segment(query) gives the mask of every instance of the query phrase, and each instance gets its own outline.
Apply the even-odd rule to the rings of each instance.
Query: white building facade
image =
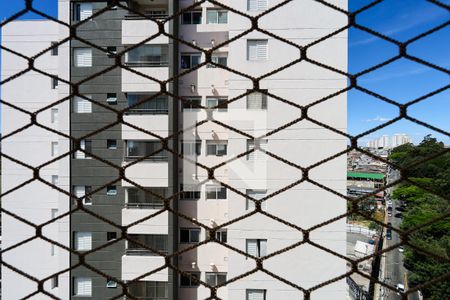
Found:
[[[317,61],[347,72],[347,34],[343,31],[318,44],[310,44],[344,26],[348,20],[345,15],[313,1],[292,1],[259,19],[259,27],[272,34],[254,31],[235,39],[250,27],[249,19],[208,2],[193,7],[189,0],[121,1],[132,12],[111,5],[110,1],[80,2],[59,0],[59,19],[68,23],[82,22],[108,5],[112,10],[79,25],[79,36],[100,46],[102,51],[76,41],[61,45],[56,59],[49,54],[42,66],[75,83],[114,61],[106,58],[129,48],[122,61],[126,67],[79,87],[80,94],[58,105],[58,124],[53,124],[55,110],[50,108],[45,120],[60,131],[82,139],[80,151],[59,161],[47,175],[61,188],[80,198],[84,207],[127,226],[128,241],[120,240],[120,231],[80,213],[60,220],[51,233],[57,241],[79,252],[102,248],[86,261],[109,274],[110,278],[80,267],[60,275],[57,288],[50,279],[45,287],[54,295],[63,299],[91,298],[108,299],[122,293],[117,281],[131,282],[130,294],[139,299],[203,299],[214,296],[211,289],[197,282],[195,278],[211,286],[227,284],[216,289],[219,299],[304,299],[300,288],[309,289],[346,273],[346,261],[313,245],[317,244],[341,255],[346,251],[346,219],[342,218],[326,225],[317,227],[306,236],[303,231],[346,212],[346,201],[320,187],[324,186],[346,195],[346,156],[341,156],[316,166],[306,173],[301,170],[346,149],[345,137],[319,126],[319,121],[346,133],[346,94],[338,92],[346,88],[347,77],[311,63]],[[22,189],[35,195],[48,194],[43,202],[13,193],[14,201],[4,197],[3,207],[39,224],[74,207],[67,196],[44,185],[40,187],[31,184]],[[22,42],[38,38],[40,45],[36,48],[31,47],[23,54],[32,55],[67,36],[67,29],[40,20],[31,32],[29,22],[14,22],[3,31],[5,47],[17,32],[30,32],[30,36],[20,36]],[[21,96],[16,85],[3,86],[3,98],[28,109],[29,92],[40,95],[29,108],[42,107],[68,96],[71,91],[68,85],[60,82],[56,91],[53,85],[38,84]],[[54,256],[50,246],[43,242],[39,251],[46,258],[27,265],[26,273],[51,274],[76,264],[76,257],[62,250]],[[37,157],[44,162],[70,149],[68,140],[47,131],[44,135],[29,131],[21,143],[36,139]],[[28,228],[18,227],[15,221],[3,214],[3,248],[11,246],[34,233]],[[254,17],[283,1],[233,1],[223,3]],[[311,292],[311,299],[343,299],[347,296],[345,280],[339,280]],[[3,158],[3,174],[17,174],[2,182],[2,192],[26,180],[29,170],[18,171]],[[98,135],[87,134],[108,121],[108,109],[125,109],[123,123]],[[147,39],[159,31],[154,20],[161,20],[179,9],[184,10],[177,19],[164,25],[165,31],[195,46],[178,43],[164,34]],[[125,168],[125,178],[111,183],[110,172],[88,154],[105,158]],[[12,110],[9,115],[3,105],[2,118],[4,134],[14,131],[15,119],[27,121],[27,116]],[[10,296],[22,281],[3,265],[3,293]],[[4,140],[2,153],[14,153],[20,161],[30,154],[13,151],[20,145],[19,134]],[[2,79],[13,73],[18,64],[11,56],[3,59]],[[181,251],[170,263],[183,271],[184,276],[165,265],[164,254]],[[299,46],[310,45],[303,60],[289,65],[301,56],[299,49],[282,41],[279,37]],[[212,61],[218,65],[199,65],[207,59],[201,50],[208,50],[221,44],[212,54]],[[164,81],[180,73],[184,74],[166,85],[168,93],[161,93],[161,85],[150,78]],[[9,264],[20,267],[29,248],[25,247]],[[167,139],[170,148],[183,154],[184,159],[161,149],[161,140]],[[186,217],[179,217],[165,209],[164,198],[170,198],[170,208]],[[315,122],[302,119],[302,107],[312,104],[307,113]],[[213,230],[215,241],[193,247],[211,237],[208,229]],[[256,78],[263,76],[256,87],[246,75]],[[31,80],[25,75],[18,78],[23,86]],[[335,5],[347,8],[347,1],[333,1]],[[256,259],[260,259],[263,270],[257,271]],[[120,257],[114,262],[104,261],[105,257]],[[324,101],[318,101],[334,93],[338,95]],[[205,168],[214,168],[213,179]],[[82,199],[98,186],[103,188]],[[171,136],[178,131],[182,132],[176,139]],[[155,19],[145,19],[139,13]],[[179,192],[181,197],[170,197]]]

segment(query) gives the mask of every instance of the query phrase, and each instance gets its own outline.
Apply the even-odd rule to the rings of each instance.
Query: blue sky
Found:
[[[387,0],[358,15],[357,23],[369,27],[399,41],[405,41],[415,36],[449,20],[450,16],[447,11],[424,0]],[[405,59],[401,59],[389,65],[360,77],[358,83],[363,87],[373,91],[400,103],[405,103],[446,85],[450,84],[450,79],[448,75],[417,63]],[[349,133],[354,135],[384,123],[398,115],[398,109],[394,106],[367,95],[358,91],[351,91],[348,95],[348,125]],[[349,33],[349,73],[355,73],[382,62],[394,56],[398,53],[397,47],[374,36],[353,28]],[[409,45],[407,50],[409,54],[446,68],[450,68],[450,25],[436,32]],[[450,126],[450,89],[414,105],[408,111],[409,115],[449,132]],[[430,133],[449,144],[449,138],[406,120],[402,120],[361,139],[362,145],[367,140],[378,137],[384,134],[408,133],[416,143],[424,136]],[[25,7],[23,0],[0,0],[0,20],[4,20]],[[57,13],[57,0],[34,0],[34,7],[56,17]],[[353,11],[375,0],[349,0],[349,10]],[[35,19],[41,17],[28,13],[20,19]],[[450,0],[441,0],[441,2],[450,5]]]

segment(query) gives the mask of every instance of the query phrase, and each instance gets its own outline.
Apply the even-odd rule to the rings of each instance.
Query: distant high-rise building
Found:
[[[407,135],[403,133],[401,134],[395,134],[392,138],[392,144],[391,142],[392,148],[394,148],[404,144],[410,143],[412,142],[411,138]]]

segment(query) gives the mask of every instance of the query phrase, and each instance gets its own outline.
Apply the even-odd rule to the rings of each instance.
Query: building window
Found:
[[[265,156],[262,151],[258,150],[254,150],[254,151],[247,154],[247,160],[251,160],[260,159]],[[257,143],[259,143],[259,148],[265,150],[267,150],[268,141],[266,140],[258,140]],[[247,140],[247,151],[251,150],[255,148],[255,140]]]
[[[197,287],[201,284],[199,283],[200,277],[200,272],[189,272],[188,275],[186,275],[180,274],[180,286],[183,287]]]
[[[117,140],[112,139],[108,139],[107,142],[107,149],[113,150],[117,149]]]
[[[260,289],[247,289],[246,292],[246,300],[266,300],[266,290]]]
[[[228,54],[226,53],[222,53],[224,54],[213,54],[211,57],[211,61],[216,64],[226,67],[227,65],[227,58]],[[209,62],[206,66],[206,68],[216,68],[216,65],[214,65],[210,63]]]
[[[74,246],[75,250],[82,251],[87,251],[92,249],[92,232],[74,232]]]
[[[109,288],[117,288],[118,285],[117,282],[116,282],[112,280],[107,280],[106,287]]]
[[[246,253],[255,257],[262,257],[266,255],[267,255],[267,240],[265,239],[246,239]]]
[[[54,208],[52,209],[51,210],[51,219],[55,219],[57,217],[58,213],[58,209]]]
[[[222,156],[227,155],[227,141],[225,140],[207,140],[206,143],[207,148],[207,152],[206,155]]]
[[[168,234],[129,234],[128,236],[126,254],[129,255],[158,255],[150,250],[151,249],[164,253],[168,253]]]
[[[201,192],[198,186],[192,185],[188,186],[184,185],[181,185],[180,188],[181,193],[180,194],[180,200],[196,200],[200,199],[201,195]]]
[[[181,143],[181,153],[184,155],[201,155],[201,149],[202,141],[200,140],[191,141],[183,140]]]
[[[89,154],[92,153],[92,141],[90,140],[80,140],[80,149],[85,151],[88,153],[83,152],[79,150],[76,151],[74,157],[76,159],[89,159],[91,158]]]
[[[74,61],[74,66],[77,67],[91,67],[92,65],[92,49],[90,48],[75,48],[73,49]]]
[[[259,92],[253,92],[249,94],[248,94],[246,98],[247,105],[247,109],[259,109],[259,110],[263,109],[267,109],[267,95]],[[266,90],[265,90],[266,92],[268,91]]]
[[[227,231],[226,229],[223,229],[216,231],[216,240],[221,241],[219,242],[227,243]]]
[[[51,78],[51,88],[53,89],[57,89],[59,84],[59,82],[57,78]]]
[[[184,12],[182,16],[182,24],[201,24],[202,18],[202,12],[200,11],[187,11],[189,12]]]
[[[156,96],[151,94],[135,94],[127,93],[127,99],[129,108],[126,112],[129,114],[150,114],[155,115],[164,114],[168,114],[168,97],[165,95],[160,95]]]
[[[180,243],[198,243],[200,240],[200,229],[198,228],[181,228],[180,231]]]
[[[51,123],[55,123],[58,122],[58,115],[59,113],[58,108],[52,108],[51,111]]]
[[[206,105],[208,108],[212,108],[217,109],[220,111],[227,111],[228,105],[228,98],[226,97],[207,97],[206,100]]]
[[[57,175],[52,175],[51,177],[51,181],[52,185],[57,186],[59,182],[59,176]]]
[[[227,279],[227,273],[210,272],[206,272],[206,283],[212,286],[216,286],[225,283]]]
[[[53,289],[58,287],[59,285],[58,275],[57,275],[51,278],[51,288]]]
[[[201,108],[201,97],[182,97],[186,100],[185,101],[181,100],[179,100],[183,102],[182,103],[183,110],[200,110]]]
[[[109,196],[113,196],[117,195],[117,187],[115,186],[107,186],[106,190],[106,194]]]
[[[91,195],[85,196],[86,194],[90,194],[92,190],[92,187],[90,186],[74,186],[73,191],[74,189],[73,194],[74,194],[76,198],[82,199],[83,204],[86,205],[91,205],[92,203],[92,197]]]
[[[117,53],[117,47],[113,46],[108,46],[107,49],[108,52],[107,55],[109,58],[114,58]]]
[[[140,299],[144,300],[148,299],[157,300],[169,300],[168,291],[168,282],[148,281],[136,281],[134,282],[130,282],[127,284],[128,288],[128,292],[133,298],[131,299]]]
[[[73,109],[74,113],[92,113],[92,102],[86,99],[85,98],[86,98],[91,99],[92,96],[90,95],[84,95],[85,99],[78,96],[75,96],[73,99]]]
[[[92,279],[87,277],[74,277],[73,280],[73,295],[76,296],[92,296]]]
[[[53,142],[51,142],[51,156],[54,157],[58,155],[59,153],[59,145],[57,141]]]
[[[226,199],[227,197],[227,190],[225,187],[217,185],[206,185],[206,199]]]
[[[157,141],[126,141],[126,158],[130,159],[146,157],[144,158],[148,160],[159,161],[168,161],[168,154],[166,150],[162,150],[161,142]]]
[[[268,190],[255,190],[249,189],[247,190],[246,191],[246,195],[258,201],[265,197],[266,197],[267,191]],[[248,198],[246,198],[246,210],[254,210],[255,208],[255,203],[252,199]],[[265,201],[261,203],[261,207],[265,210],[266,206],[267,201]]]
[[[201,54],[199,53],[190,53],[192,54],[187,53],[183,53],[182,55],[181,53],[181,68],[184,69],[189,69],[195,67],[199,65],[201,60]]]
[[[51,52],[51,56],[58,56],[58,42],[51,42],[51,48],[52,46]]]
[[[141,45],[126,52],[126,64],[130,66],[142,67],[144,66],[153,67],[168,66],[168,45]]]
[[[227,24],[228,22],[228,11],[224,10],[208,9],[207,12],[207,23],[210,24]]]
[[[257,39],[253,40],[247,40],[247,60],[254,61],[263,61],[267,60],[268,56],[268,40],[266,39],[261,39],[255,40]]]
[[[134,188],[126,188],[126,208],[139,208],[156,209],[160,209],[164,207],[164,198],[166,198],[168,193],[168,188],[162,187],[154,187],[146,188],[150,191],[132,187]]]
[[[107,232],[107,241],[109,241],[113,240],[117,238],[117,233],[115,232]]]
[[[117,102],[117,94],[115,93],[107,93],[107,95],[106,102],[110,104],[116,104]]]
[[[247,0],[247,10],[250,11],[263,11],[267,9],[268,7],[268,0]]]
[[[93,7],[92,3],[75,3],[74,5],[73,16],[73,20],[76,21],[81,21],[87,19],[92,16],[93,12]]]

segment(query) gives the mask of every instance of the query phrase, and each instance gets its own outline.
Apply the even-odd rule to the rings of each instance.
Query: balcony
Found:
[[[122,280],[134,280],[135,278],[164,266],[165,262],[165,258],[161,256],[139,255],[122,255]],[[144,277],[139,280],[148,281],[153,281],[164,282],[168,281],[168,270],[166,267],[165,269]]]
[[[168,187],[168,169],[169,169],[167,161],[142,161],[129,167],[125,171],[125,176],[129,179],[137,183],[142,186],[153,187]],[[132,187],[133,185],[126,181],[122,180],[122,187]],[[127,164],[128,163],[124,163],[123,166]]]
[[[160,214],[131,227],[128,229],[128,233],[139,234],[168,234],[168,211]],[[141,206],[140,209],[136,209],[136,207],[128,206],[122,209],[122,225],[126,226],[137,221],[149,216],[159,211],[161,209],[156,209],[146,208]]]
[[[153,92],[160,91],[160,84],[155,81],[134,73],[125,69],[122,69],[122,92]],[[127,64],[129,67],[145,76],[151,77],[161,81],[167,80],[169,76],[169,68],[166,66],[157,66],[151,67],[145,66],[144,67],[142,63],[138,65],[134,63]]]
[[[133,44],[137,44],[159,32],[158,25],[152,20],[143,19],[136,15],[130,15],[125,18],[122,22],[122,44],[129,45]],[[162,35],[160,35],[149,41],[145,44],[169,44],[169,37]],[[169,28],[169,23],[165,23],[164,28],[165,32],[168,32]]]
[[[160,136],[164,137],[168,136],[168,115],[125,115],[123,118],[125,122],[132,124],[137,127],[145,129],[154,133]],[[137,130],[131,127],[122,124],[122,140],[144,139],[149,138],[148,134]]]

